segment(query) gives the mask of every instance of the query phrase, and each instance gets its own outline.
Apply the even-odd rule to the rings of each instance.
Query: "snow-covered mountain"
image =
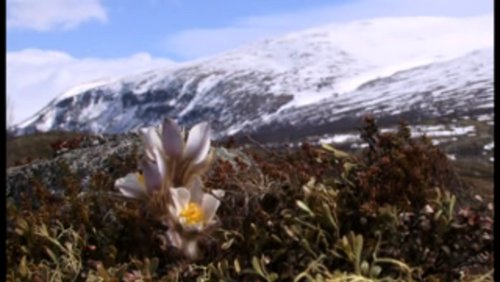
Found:
[[[364,114],[374,114],[384,121],[385,125],[396,124],[401,117],[414,123],[422,123],[437,119],[450,121],[456,118],[485,115],[490,115],[489,120],[493,118],[494,95],[493,72],[493,49],[489,48],[476,51],[461,57],[447,61],[425,65],[398,72],[390,76],[371,80],[361,85],[351,92],[326,98],[316,103],[300,107],[285,109],[280,112],[263,125],[258,123],[259,134],[265,139],[278,133],[285,138],[295,139],[312,135],[317,135],[326,132],[352,130]],[[302,128],[299,132],[288,130],[294,127]]]
[[[371,112],[388,121],[403,117],[418,121],[453,115],[467,115],[493,112],[493,14],[470,18],[434,18],[430,17],[384,18],[331,25],[290,34],[278,38],[266,40],[215,56],[112,81],[100,81],[78,86],[59,96],[37,114],[17,126],[18,133],[54,130],[69,130],[114,133],[123,132],[158,123],[166,116],[174,117],[182,124],[189,126],[202,120],[210,120],[219,136],[253,133],[271,141],[281,136],[293,139],[327,131],[346,129],[364,113]]]

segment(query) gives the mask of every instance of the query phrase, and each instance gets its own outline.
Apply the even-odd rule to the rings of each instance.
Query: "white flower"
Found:
[[[168,178],[173,186],[186,186],[193,177],[202,173],[210,161],[210,128],[208,122],[203,122],[195,125],[189,132],[188,137],[186,142],[184,142],[184,134],[176,123],[171,119],[166,118],[160,127],[155,127],[143,130],[143,140],[146,148],[146,156],[157,163],[158,167],[163,178]]]
[[[155,163],[149,160],[145,159],[140,163],[140,167],[142,170],[142,172],[130,173],[124,177],[120,178],[115,181],[115,185],[124,196],[134,198],[143,198],[151,195],[155,191],[159,190],[162,184],[162,180],[158,168]]]
[[[201,186],[201,182],[197,179],[193,184],[191,188],[187,189],[183,187],[170,189],[170,193],[172,197],[172,204],[169,206],[170,216],[169,220],[174,224],[170,224],[171,228],[167,231],[167,237],[173,246],[183,251],[185,255],[192,259],[196,258],[198,254],[198,246],[196,236],[208,227],[216,222],[215,215],[217,210],[220,205],[220,200],[217,198],[221,198],[225,195],[223,190],[212,190],[213,195],[203,192]]]
[[[184,135],[176,123],[173,120],[166,118],[160,127],[154,127],[142,130],[142,136],[145,148],[145,157],[140,163],[141,173],[132,173],[115,181],[115,185],[124,196],[135,198],[143,198],[146,196],[151,196],[154,191],[162,190],[168,192],[168,189],[173,186],[181,186],[186,187],[207,169],[211,159],[209,152],[210,150],[210,129],[209,124],[205,122],[197,124],[191,129],[186,144],[184,141]]]
[[[221,201],[218,199],[224,196],[224,190],[212,190],[213,195],[202,191],[202,190],[200,181],[194,181],[192,186],[189,190],[183,187],[170,189],[170,193],[172,197],[172,204],[169,206],[170,214],[173,220],[178,223],[187,231],[201,231],[208,226],[215,223],[215,215]]]
[[[196,259],[198,256],[198,242],[194,239],[188,239],[181,237],[181,236],[178,231],[172,230],[168,230],[167,233],[167,237],[174,247],[182,251],[185,255],[191,259]]]
[[[168,157],[179,160],[188,160],[195,164],[201,163],[207,158],[210,147],[210,136],[211,132],[209,124],[206,122],[198,123],[190,130],[187,138],[187,142],[184,142],[184,135],[178,125],[172,119],[165,119],[162,125],[161,130],[157,132],[161,134],[161,138],[163,145],[164,152]]]
[[[115,185],[124,196],[145,200],[148,208],[151,213],[168,226],[167,237],[173,246],[183,251],[185,255],[191,258],[195,258],[198,252],[197,237],[208,227],[216,222],[215,215],[220,203],[219,198],[223,197],[225,191],[213,189],[212,194],[202,192],[201,174],[208,168],[212,158],[210,150],[210,129],[209,124],[205,122],[197,124],[191,129],[185,142],[184,134],[173,120],[166,118],[161,126],[142,130],[142,136],[145,148],[145,155],[140,164],[141,173],[131,173],[115,181]]]
[[[115,182],[115,187],[117,187],[124,196],[135,198],[141,198],[147,194],[146,189],[144,177],[141,173],[130,173],[122,178],[117,179]]]

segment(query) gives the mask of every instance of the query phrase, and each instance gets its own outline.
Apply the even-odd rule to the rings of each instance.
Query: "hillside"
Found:
[[[271,137],[268,131],[291,132],[300,132],[299,136],[289,136],[293,138],[328,133],[345,129],[367,112],[374,112],[381,122],[402,116],[411,122],[430,121],[442,116],[459,118],[465,115],[492,114],[493,88],[493,59],[492,14],[473,18],[385,18],[326,26],[298,32],[277,38],[272,38],[215,56],[175,65],[166,69],[147,72],[139,75],[77,86],[59,96],[37,114],[17,126],[17,134],[52,130],[81,131],[99,133],[120,133],[159,123],[164,116],[171,116],[187,127],[201,120],[210,120],[219,137],[246,133]]]

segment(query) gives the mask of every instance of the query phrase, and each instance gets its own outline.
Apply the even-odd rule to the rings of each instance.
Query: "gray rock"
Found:
[[[111,160],[120,162],[131,156],[138,160],[142,154],[142,145],[141,138],[136,134],[128,134],[109,136],[100,139],[100,144],[72,150],[66,152],[52,159],[35,161],[29,164],[15,167],[11,167],[7,169],[6,189],[6,198],[15,202],[20,201],[20,196],[23,192],[36,200],[33,191],[33,178],[40,182],[43,186],[48,187],[51,194],[63,196],[67,189],[63,180],[64,176],[73,175],[82,180],[80,184],[84,192],[88,187],[91,177],[97,173],[104,173],[115,179],[124,176],[122,171],[117,171],[111,163]],[[249,166],[253,160],[245,155],[241,150],[235,149],[215,148],[215,156],[231,163],[235,169],[239,169],[234,159],[238,158]]]
[[[35,179],[45,186],[50,188],[50,192],[57,194],[64,191],[65,189],[62,179],[65,175],[72,174],[82,179],[82,184],[86,184],[91,176],[98,172],[108,173],[115,178],[120,176],[114,175],[113,168],[109,165],[109,161],[113,158],[119,160],[136,153],[140,147],[140,138],[135,135],[130,134],[124,135],[120,138],[114,137],[109,138],[100,145],[70,150],[52,159],[35,161],[29,164],[15,167],[11,167],[7,169],[6,189],[6,197],[17,201],[22,191],[23,192],[33,196],[33,184],[32,180]]]

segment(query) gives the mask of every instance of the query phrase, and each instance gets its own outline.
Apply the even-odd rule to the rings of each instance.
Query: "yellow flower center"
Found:
[[[139,172],[137,173],[136,174],[137,179],[141,185],[145,186],[145,179],[143,174]]]
[[[190,202],[187,206],[186,208],[181,211],[180,216],[183,217],[188,224],[197,224],[203,221],[204,216],[202,208],[197,204],[192,202]]]

